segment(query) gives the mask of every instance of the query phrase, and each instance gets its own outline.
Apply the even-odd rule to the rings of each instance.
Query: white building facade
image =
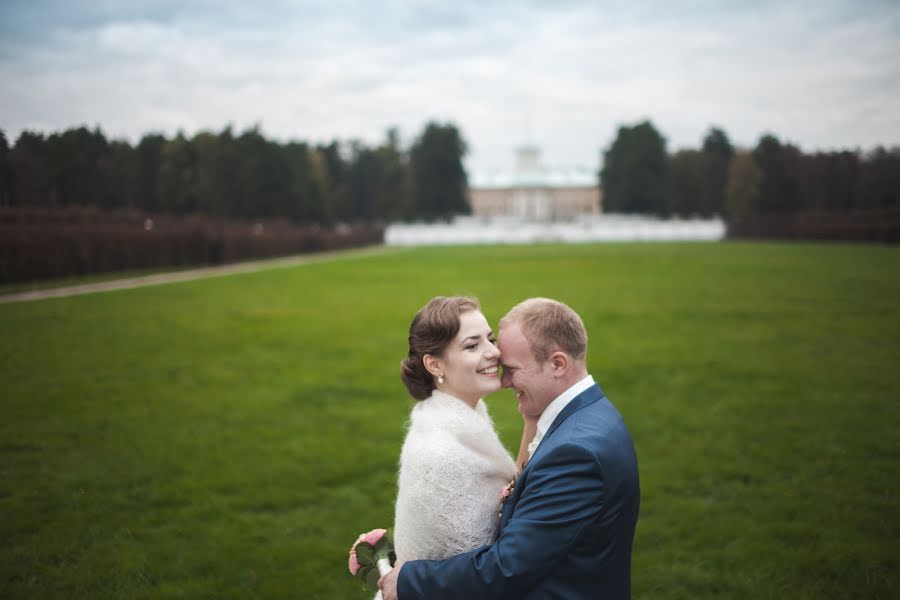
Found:
[[[538,148],[528,146],[517,150],[515,171],[510,174],[500,174],[476,178],[469,190],[469,199],[473,216],[482,218],[511,217],[528,221],[566,221],[589,215],[598,215],[602,210],[602,194],[595,174],[585,169],[549,169],[541,166]]]

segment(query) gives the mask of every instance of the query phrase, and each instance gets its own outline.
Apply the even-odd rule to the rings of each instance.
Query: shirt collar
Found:
[[[537,423],[536,440],[541,439],[557,417],[571,401],[595,383],[592,375],[588,375],[570,387],[551,402],[545,409],[539,418]]]

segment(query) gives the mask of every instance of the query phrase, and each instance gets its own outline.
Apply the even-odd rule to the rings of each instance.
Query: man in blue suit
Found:
[[[621,416],[586,370],[587,335],[581,319],[570,307],[550,299],[534,298],[515,306],[500,322],[500,343],[503,386],[514,389],[527,431],[535,431],[534,441],[527,447],[531,455],[502,506],[499,536],[495,543],[442,561],[409,561],[394,569],[379,581],[385,600],[502,599],[626,599],[630,597],[630,568],[633,541],[639,507],[639,485],[637,461],[632,440]]]

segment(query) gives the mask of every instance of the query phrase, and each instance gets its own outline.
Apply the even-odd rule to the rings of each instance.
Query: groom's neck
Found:
[[[577,364],[572,366],[558,381],[555,397],[557,397],[589,375],[588,374],[585,364]]]

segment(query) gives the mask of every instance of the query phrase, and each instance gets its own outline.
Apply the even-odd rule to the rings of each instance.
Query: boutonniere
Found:
[[[518,475],[517,473],[505,486],[501,488],[499,495],[500,495],[500,501],[498,509],[498,516],[502,517],[502,509],[503,505],[512,492],[515,487]]]

